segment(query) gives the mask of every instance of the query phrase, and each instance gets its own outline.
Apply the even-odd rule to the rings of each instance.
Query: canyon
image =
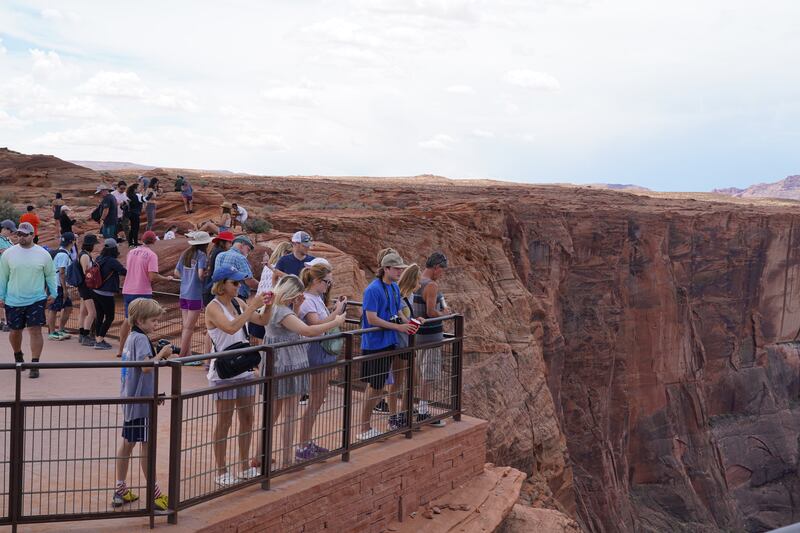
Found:
[[[560,510],[590,532],[678,531],[764,531],[800,520],[798,463],[800,342],[800,220],[793,202],[691,197],[580,187],[508,184],[486,180],[455,181],[433,176],[386,178],[267,177],[202,174],[176,169],[151,169],[144,174],[161,176],[168,191],[177,173],[187,175],[194,185],[198,209],[189,221],[176,193],[168,192],[159,203],[158,234],[174,221],[185,232],[192,223],[216,216],[221,200],[238,201],[255,217],[268,221],[272,229],[257,238],[268,245],[302,227],[321,243],[319,250],[334,260],[337,289],[355,298],[374,273],[377,250],[392,245],[406,260],[421,263],[432,250],[443,250],[451,260],[443,285],[448,304],[466,317],[464,395],[466,413],[489,421],[488,452],[492,463],[516,467],[530,476],[521,496],[531,506]],[[0,188],[17,209],[62,191],[79,219],[78,232],[97,231],[87,216],[97,201],[92,196],[96,182],[135,178],[140,171],[120,169],[100,173],[47,156],[30,156],[0,149]],[[164,273],[170,270],[182,244],[158,243]],[[44,222],[42,240],[55,243],[55,228]],[[39,214],[49,221],[44,205]]]

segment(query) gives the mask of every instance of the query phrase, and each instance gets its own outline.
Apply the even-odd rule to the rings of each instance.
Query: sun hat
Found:
[[[201,245],[210,243],[212,240],[211,236],[205,231],[197,231],[192,233],[189,237],[188,244],[193,245]]]
[[[112,238],[106,238],[104,242],[104,247],[107,248],[117,248],[118,244],[116,240]]]
[[[94,194],[97,194],[105,190],[106,191],[113,191],[114,189],[113,187],[106,184],[102,184],[98,185]]]
[[[381,262],[381,267],[392,267],[405,268],[409,265],[406,265],[400,255],[396,253],[387,253],[383,258]]]
[[[16,232],[17,229],[15,223],[11,220],[7,219],[0,222],[0,228],[8,229],[12,232]]]
[[[298,231],[293,234],[291,241],[293,243],[301,243],[306,245],[310,245],[313,241],[312,237],[308,233],[304,231]]]
[[[212,238],[212,242],[216,243],[220,241],[226,241],[230,242],[234,241],[234,234],[230,231],[221,231],[213,240]]]
[[[332,265],[331,264],[327,259],[321,257],[317,257],[312,260],[307,262],[304,262],[304,266],[308,267],[312,267],[318,264],[321,264],[327,267],[332,269]]]
[[[224,201],[221,205],[220,203],[220,207],[225,208],[229,208],[229,210],[232,206],[230,202],[226,201]]]
[[[212,278],[212,282],[216,282],[226,280],[240,281],[245,279],[249,276],[247,274],[229,265],[224,265],[215,269]]]
[[[33,225],[27,222],[24,222],[19,225],[17,229],[17,233],[22,233],[30,235],[30,234],[34,234],[35,231]]]
[[[151,230],[147,230],[142,236],[142,242],[145,244],[150,244],[154,243],[157,239],[157,238],[156,234]]]
[[[242,243],[247,245],[254,249],[255,247],[250,238],[244,235],[239,235],[241,236],[238,236],[233,240],[234,244],[237,243]]]

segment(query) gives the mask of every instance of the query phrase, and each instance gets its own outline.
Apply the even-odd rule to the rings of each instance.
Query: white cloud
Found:
[[[14,77],[0,86],[0,104],[11,105],[19,105],[31,102],[41,101],[48,98],[49,94],[46,88],[42,85],[38,83],[29,75]]]
[[[106,148],[116,148],[126,150],[139,151],[148,149],[153,141],[150,135],[136,133],[127,126],[116,124],[95,124],[79,128],[47,133],[34,140],[34,144],[50,147],[79,146],[86,146]]]
[[[494,138],[495,136],[494,132],[486,130],[480,129],[473,129],[471,133],[474,137],[489,139]]]
[[[257,148],[272,151],[284,151],[288,149],[288,147],[281,136],[263,132],[259,133],[243,134],[236,137],[236,144],[239,146],[249,148]]]
[[[133,72],[125,72],[101,71],[93,76],[86,82],[78,88],[79,92],[101,96],[115,96],[145,99],[149,92],[138,75]]]
[[[11,115],[2,109],[0,109],[0,128],[7,129],[15,129],[20,128],[28,124],[27,122]]]
[[[22,105],[19,113],[22,117],[35,120],[68,119],[87,119],[98,118],[109,119],[114,117],[113,113],[108,109],[100,105],[91,98],[81,97],[72,97],[65,100],[51,100],[49,99],[37,101]]]
[[[42,18],[54,20],[61,19],[62,15],[60,11],[56,9],[50,8],[45,8],[40,13]]]
[[[159,107],[184,111],[193,112],[197,111],[199,107],[192,94],[185,90],[173,89],[167,89],[159,93],[151,94],[144,98],[144,102]]]
[[[453,85],[446,88],[445,91],[449,93],[458,94],[475,94],[475,90],[471,86],[462,84],[456,84],[458,85]]]
[[[303,29],[304,33],[309,34],[315,37],[330,41],[353,45],[374,47],[382,44],[382,40],[374,35],[370,35],[362,26],[350,20],[339,18],[334,18],[313,24]]]
[[[418,143],[419,147],[426,149],[437,150],[445,150],[451,148],[455,141],[455,139],[446,134],[440,133],[427,140]]]
[[[3,45],[3,40],[4,39],[0,38],[0,56],[4,55],[7,53],[7,49]]]
[[[357,0],[356,4],[364,8],[380,12],[425,17],[437,19],[464,21],[472,21],[478,19],[475,0],[416,0],[400,2],[393,0]]]
[[[529,89],[545,91],[557,91],[560,87],[559,81],[551,75],[543,72],[538,72],[526,69],[515,69],[507,72],[504,78],[507,83],[517,86]]]
[[[280,86],[267,89],[261,91],[261,96],[265,99],[273,102],[277,102],[302,107],[313,107],[318,105],[313,92],[310,88],[304,87]]]
[[[47,78],[53,78],[72,74],[77,70],[73,67],[69,66],[63,62],[59,54],[52,50],[48,51],[37,49],[30,49],[29,52],[33,60],[33,73]]]

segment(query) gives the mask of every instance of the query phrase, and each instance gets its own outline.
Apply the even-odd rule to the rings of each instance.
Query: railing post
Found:
[[[344,357],[346,363],[344,367],[344,399],[343,420],[342,447],[345,451],[342,455],[342,462],[348,462],[350,458],[350,447],[352,419],[352,381],[353,349],[354,335],[351,333],[346,333],[344,338],[345,342],[345,352]]]
[[[415,384],[414,375],[416,352],[415,348],[416,342],[416,335],[408,335],[408,348],[410,351],[410,355],[408,363],[406,384],[407,382],[406,403],[405,407],[406,413],[406,420],[408,428],[404,435],[408,439],[413,438],[413,434],[414,418],[413,414],[414,408],[414,394]]]
[[[262,458],[261,465],[261,475],[265,477],[260,487],[264,490],[269,490],[271,477],[272,455],[273,435],[272,437],[273,423],[273,385],[274,363],[274,349],[270,346],[265,346],[265,353],[263,374],[265,378],[263,390],[263,406],[262,411],[263,425],[261,437]]]
[[[9,487],[9,516],[12,526],[12,532],[16,533],[18,523],[22,515],[23,468],[24,454],[24,410],[21,404],[21,375],[22,371],[21,364],[17,364],[15,368],[15,399],[11,414],[10,464]]]
[[[183,403],[182,392],[182,363],[170,364],[171,368],[170,441],[169,446],[168,495],[170,514],[167,521],[171,524],[177,524],[180,505],[180,482]]]
[[[146,427],[147,441],[148,468],[146,492],[147,496],[147,508],[149,512],[150,529],[155,528],[155,511],[154,498],[156,478],[156,468],[157,458],[156,454],[157,446],[158,421],[159,383],[159,366],[156,360],[153,367],[154,379],[154,387],[153,396],[151,399],[151,416],[148,422],[149,427]]]
[[[463,315],[458,314],[455,318],[454,323],[454,335],[456,340],[453,344],[453,375],[451,379],[451,386],[454,392],[454,406],[455,413],[452,418],[457,422],[461,420],[462,404],[463,370],[463,350],[464,320]]]

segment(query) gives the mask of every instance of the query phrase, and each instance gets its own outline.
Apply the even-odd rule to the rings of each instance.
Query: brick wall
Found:
[[[447,428],[427,428],[410,440],[398,437],[353,452],[350,463],[327,464],[315,472],[313,467],[301,472],[296,479],[282,483],[283,477],[273,481],[274,490],[255,492],[246,496],[248,504],[240,500],[230,508],[224,502],[245,492],[236,493],[202,506],[214,505],[219,512],[227,508],[226,516],[214,515],[217,522],[212,525],[208,519],[204,532],[311,532],[315,531],[356,532],[381,532],[394,520],[407,518],[410,512],[464,483],[483,471],[486,451],[486,422],[465,416],[462,422],[449,421]],[[240,513],[231,515],[230,511],[246,506]],[[258,499],[270,501],[259,505],[253,505]]]

